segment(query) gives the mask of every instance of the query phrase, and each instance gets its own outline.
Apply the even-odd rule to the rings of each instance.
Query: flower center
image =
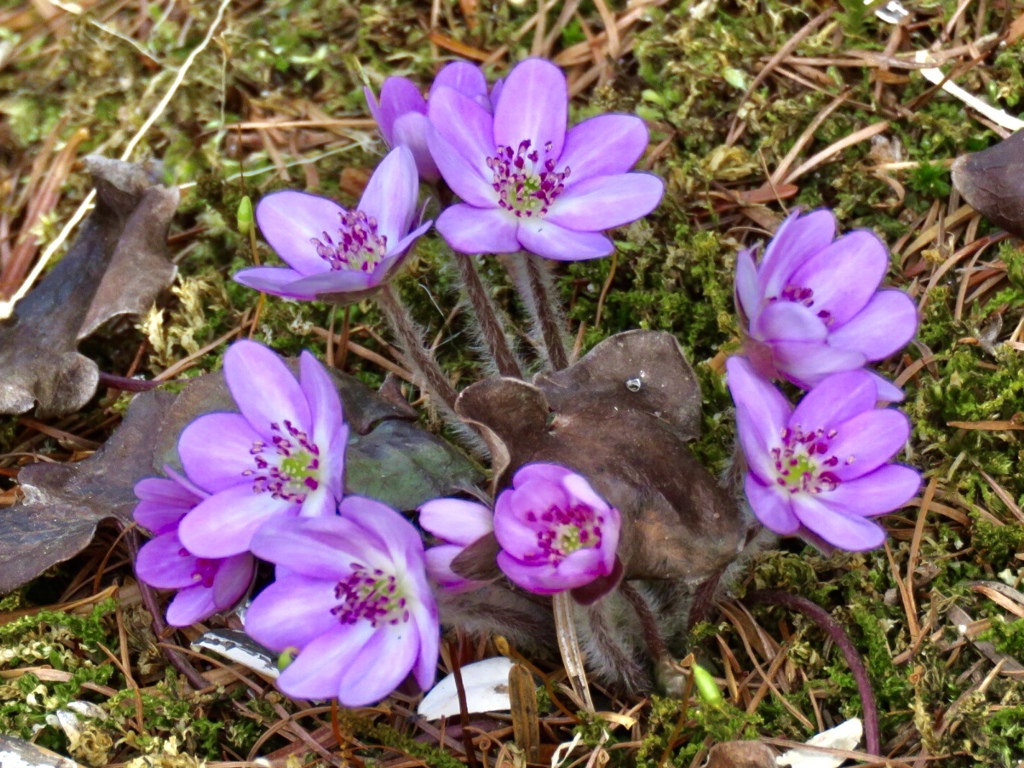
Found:
[[[212,588],[215,577],[221,561],[214,559],[209,559],[197,558],[191,578],[195,585],[200,585],[206,588]],[[185,547],[181,547],[178,552],[179,556],[184,557],[192,557],[192,555]]]
[[[374,628],[385,623],[393,625],[408,622],[410,615],[407,605],[407,600],[400,589],[396,577],[379,569],[370,570],[361,563],[351,563],[352,572],[348,577],[337,583],[334,596],[342,602],[330,610],[341,624],[354,624],[362,620],[369,621]]]
[[[548,156],[552,148],[551,142],[545,145],[543,156],[535,149],[531,150],[531,140],[523,140],[514,152],[511,147],[499,145],[495,155],[487,158],[487,165],[493,172],[492,187],[498,194],[498,205],[521,219],[545,215],[554,201],[564,189],[564,181],[570,176],[570,169],[567,165],[562,171],[555,171],[555,160]]]
[[[779,296],[770,298],[768,302],[785,301],[800,304],[810,309],[813,308],[815,303],[813,290],[809,288],[792,285],[787,285],[781,292]],[[835,320],[827,309],[819,309],[816,314],[827,326],[831,326]]]
[[[318,255],[327,262],[332,270],[355,270],[365,272],[371,272],[384,257],[387,251],[387,236],[378,234],[378,223],[376,219],[367,216],[362,210],[339,212],[341,226],[336,234],[337,243],[326,230],[321,233],[322,239],[311,237],[310,242],[316,249]]]
[[[243,475],[253,477],[253,492],[258,493],[271,493],[273,497],[299,504],[303,503],[308,493],[319,488],[319,448],[311,441],[306,433],[298,429],[289,421],[285,419],[283,428],[277,422],[270,425],[275,434],[269,444],[261,440],[255,441],[250,449],[256,468],[243,471]]]
[[[593,509],[587,506],[576,506],[568,509],[550,508],[539,516],[532,512],[527,513],[527,520],[532,523],[540,521],[545,527],[537,533],[538,546],[547,560],[557,563],[573,552],[583,549],[599,547],[602,539],[603,516],[595,514]]]
[[[781,435],[782,445],[771,449],[777,475],[775,482],[791,494],[802,492],[817,494],[834,490],[842,480],[832,471],[842,461],[832,452],[831,443],[838,434],[836,430],[825,431],[821,428],[805,433],[797,426],[784,429]],[[855,461],[855,456],[848,456],[843,463],[849,465]]]

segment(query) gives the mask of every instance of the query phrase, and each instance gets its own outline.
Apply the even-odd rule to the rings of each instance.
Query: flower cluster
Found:
[[[749,469],[745,482],[746,495],[756,516],[768,528],[782,535],[799,534],[816,543],[857,551],[881,546],[885,530],[867,518],[900,508],[918,492],[920,475],[909,467],[887,464],[909,437],[909,422],[899,411],[875,408],[877,401],[896,402],[904,398],[899,388],[864,366],[893,354],[911,340],[917,328],[916,305],[906,293],[895,289],[878,289],[889,264],[887,247],[872,233],[858,230],[836,238],[836,220],[831,211],[823,209],[804,214],[794,213],[784,221],[756,264],[754,248],[738,254],[735,297],[743,325],[745,358],[728,360],[728,384],[736,407],[738,435]],[[780,377],[810,391],[795,409],[768,380]]]
[[[167,619],[173,626],[187,626],[236,605],[250,587],[257,557],[279,565],[277,580],[259,595],[247,613],[247,632],[274,650],[298,649],[299,657],[282,675],[279,686],[295,697],[335,697],[352,707],[372,703],[390,693],[412,670],[422,687],[431,684],[438,651],[438,621],[435,603],[427,585],[423,545],[412,524],[382,503],[356,497],[343,498],[344,462],[349,430],[343,418],[341,401],[327,371],[307,351],[300,356],[298,381],[281,359],[261,344],[241,340],[230,347],[223,360],[226,384],[240,412],[204,414],[184,428],[177,446],[185,477],[167,468],[168,478],[147,478],[136,485],[136,521],[157,536],[141,548],[135,567],[140,580],[156,588],[179,590],[168,608]],[[332,674],[322,674],[321,664],[331,665]]]

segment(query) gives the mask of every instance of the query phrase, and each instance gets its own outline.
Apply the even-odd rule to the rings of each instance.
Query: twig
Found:
[[[863,706],[866,750],[873,755],[881,755],[881,748],[877,706],[869,675],[860,655],[842,626],[825,610],[810,600],[781,590],[765,589],[748,593],[745,602],[752,604],[760,603],[781,606],[800,613],[826,632],[841,650],[854,677]]]

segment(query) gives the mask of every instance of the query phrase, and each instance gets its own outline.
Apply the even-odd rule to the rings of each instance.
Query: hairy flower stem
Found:
[[[870,754],[881,755],[880,734],[877,707],[869,675],[860,654],[843,628],[829,613],[812,601],[781,590],[766,589],[757,590],[747,594],[745,601],[750,604],[767,604],[776,605],[793,610],[805,616],[826,632],[841,650],[854,677],[862,703],[866,749]]]
[[[456,392],[430,352],[424,347],[421,334],[393,289],[390,285],[384,285],[377,295],[377,301],[394,333],[403,352],[423,386],[436,401],[447,411],[453,414]]]
[[[618,588],[623,597],[628,601],[639,619],[644,640],[651,658],[657,662],[667,657],[668,653],[665,641],[657,625],[657,620],[650,607],[641,594],[628,582],[624,580],[619,583]]]
[[[474,255],[456,254],[452,256],[458,267],[461,281],[470,302],[482,336],[500,374],[507,377],[523,378],[520,366],[508,342],[508,337],[504,326],[499,317],[487,287],[483,282],[476,267]]]
[[[549,268],[544,259],[533,254],[521,253],[513,257],[513,277],[529,312],[537,325],[546,351],[549,364],[553,370],[559,370],[567,367],[569,362],[565,341],[567,333],[565,320],[559,306],[554,302]]]

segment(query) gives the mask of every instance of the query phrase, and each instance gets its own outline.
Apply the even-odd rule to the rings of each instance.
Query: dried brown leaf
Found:
[[[1024,237],[1024,131],[1019,131],[1006,139],[982,151],[956,158],[951,168],[952,180],[955,187],[969,204],[993,223],[1018,237]]]
[[[38,417],[68,414],[82,408],[96,391],[99,375],[97,364],[77,352],[77,342],[113,316],[145,311],[172,280],[176,268],[167,260],[166,233],[179,201],[178,189],[158,184],[148,167],[97,157],[86,158],[97,192],[96,208],[83,225],[71,249],[34,290],[18,303],[11,318],[0,324],[0,413],[23,413],[35,406]]]

